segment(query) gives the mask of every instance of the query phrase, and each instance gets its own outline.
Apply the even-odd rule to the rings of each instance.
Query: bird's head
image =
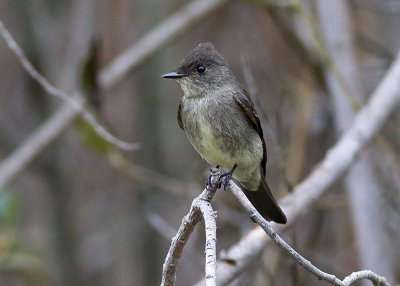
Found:
[[[210,92],[219,88],[224,84],[231,81],[233,78],[236,81],[233,75],[222,56],[218,52],[212,43],[200,43],[199,45],[186,55],[177,69],[162,76],[164,78],[176,80],[183,91],[185,96],[191,97],[200,96],[206,92]]]

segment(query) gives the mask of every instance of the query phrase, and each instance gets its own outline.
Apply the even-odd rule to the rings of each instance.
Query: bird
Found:
[[[267,158],[267,151],[260,120],[253,103],[244,87],[238,81],[224,59],[212,43],[206,42],[198,45],[184,57],[177,69],[161,76],[163,78],[175,80],[180,87],[183,93],[178,109],[177,117],[179,126],[185,133],[189,141],[202,158],[210,165],[220,167],[225,171],[224,175],[229,179],[233,178],[240,185],[241,189],[256,210],[268,221],[285,224],[287,219],[284,213],[274,198],[265,178]]]

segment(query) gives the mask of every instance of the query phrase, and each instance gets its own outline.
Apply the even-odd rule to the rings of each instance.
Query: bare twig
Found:
[[[196,22],[220,8],[224,4],[225,4],[230,0],[194,0],[185,6],[180,10],[165,20],[146,34],[133,45],[117,57],[107,66],[100,72],[99,79],[100,86],[105,89],[112,87],[117,82],[123,78],[129,71],[133,70],[168,42],[182,34],[190,28]]]
[[[187,193],[187,189],[199,189],[193,184],[185,184],[172,178],[163,175],[155,171],[139,165],[133,163],[124,158],[122,153],[117,150],[109,152],[107,155],[110,164],[123,174],[124,174],[133,179],[156,187],[169,192],[173,194],[180,195]]]
[[[153,212],[146,215],[146,219],[148,222],[153,228],[155,230],[162,235],[165,239],[169,240],[171,237],[175,235],[176,231],[176,229],[171,226],[165,219],[165,218],[158,214]]]
[[[54,86],[36,70],[26,57],[22,50],[15,41],[12,36],[0,20],[0,33],[3,37],[9,47],[15,54],[25,70],[46,92],[60,99],[68,104],[80,114],[95,130],[98,134],[110,143],[122,149],[129,150],[134,150],[138,148],[139,144],[125,142],[110,133],[101,125],[97,121],[91,113],[84,109],[84,100],[76,100],[83,97],[79,94],[72,96],[59,89]]]
[[[199,209],[196,205],[199,201],[195,199],[190,210],[188,214],[183,218],[182,223],[176,235],[173,237],[171,245],[163,265],[163,270],[161,286],[165,286],[174,285],[176,278],[176,269],[179,259],[182,255],[183,249],[189,238],[194,229],[195,225],[201,220],[201,213]]]
[[[322,63],[332,74],[341,85],[343,89],[344,93],[348,100],[351,104],[354,109],[358,109],[360,107],[360,103],[357,101],[352,88],[348,85],[346,81],[338,70],[338,68],[335,63],[325,49],[322,40],[319,35],[318,30],[318,26],[314,23],[317,23],[312,14],[308,13],[308,12],[303,3],[299,0],[293,0],[292,2],[295,8],[300,16],[303,20],[309,32],[311,39],[313,47],[318,55]]]
[[[309,52],[305,44],[301,41],[300,36],[294,27],[292,27],[285,17],[280,17],[279,13],[280,11],[276,9],[277,5],[267,5],[266,9],[282,35],[283,35],[296,56],[305,64],[309,66],[317,83],[321,85],[325,89],[330,87],[326,79],[323,72],[327,71],[331,73],[331,78],[337,82],[337,86],[343,91],[341,95],[345,95],[355,111],[359,110],[361,106],[356,99],[357,94],[352,87],[352,81],[341,73],[342,66],[335,61],[332,54],[328,53],[319,34],[320,27],[314,24],[316,22],[312,15],[307,12],[302,2],[297,0],[291,1],[292,6],[290,6],[302,19],[310,35],[310,45],[315,52]],[[400,161],[395,159],[397,157],[384,136],[378,134],[375,140],[380,148],[384,151],[388,160],[400,171]],[[387,59],[393,59],[395,55],[386,53],[382,50],[380,54]],[[342,47],[338,50],[344,50],[342,43],[334,45],[334,47]],[[332,21],[324,19],[327,23],[328,27],[331,27]],[[344,38],[348,38],[348,33],[339,33]],[[332,30],[338,31],[337,27]],[[379,46],[374,48],[379,50]],[[328,6],[324,3],[323,7]],[[335,15],[333,18],[337,18]],[[331,10],[336,11],[337,9]]]
[[[332,148],[327,153],[323,160],[306,179],[295,188],[292,193],[283,198],[280,202],[288,218],[288,225],[276,227],[281,230],[287,228],[321,196],[343,173],[353,162],[359,153],[366,145],[381,127],[391,113],[398,105],[400,101],[400,57],[399,54],[391,67],[366,105],[357,114],[352,125]],[[244,238],[226,252],[223,256],[236,263],[230,263],[224,262],[224,259],[218,262],[217,271],[217,285],[226,285],[230,282],[248,267],[259,255],[259,254],[270,241],[261,229],[257,228],[244,237]],[[197,285],[203,285],[202,282]]]
[[[79,112],[69,105],[64,105],[56,111],[54,115],[53,115],[29,137],[9,156],[0,163],[0,189],[4,186],[8,184],[11,179],[20,172],[23,167],[25,166],[44,149],[47,145],[63,132],[75,118]],[[77,102],[83,102],[82,98],[76,98]]]
[[[342,286],[350,285],[356,281],[363,279],[369,279],[376,285],[388,286],[390,285],[385,278],[378,275],[370,271],[362,271],[353,273],[342,280],[339,279],[334,275],[325,272],[319,269],[293,249],[290,245],[286,243],[270,225],[255,209],[241,190],[233,181],[230,181],[227,188],[239,201],[250,215],[253,220],[258,223],[271,239],[273,241],[286,252],[290,255],[289,256],[311,273],[321,280],[325,280],[333,285]]]
[[[172,240],[171,246],[166,257],[163,267],[162,279],[161,286],[169,286],[175,284],[176,276],[176,269],[179,259],[182,255],[183,249],[191,234],[195,226],[201,219],[203,216],[205,223],[206,229],[205,260],[206,258],[205,269],[205,280],[207,286],[214,286],[216,277],[216,228],[215,213],[212,208],[210,202],[214,195],[218,187],[220,174],[218,169],[213,169],[211,175],[210,182],[199,196],[194,199],[189,213],[184,217],[181,225],[177,233]]]
[[[375,286],[385,285],[389,285],[385,279],[376,274],[369,270],[364,270],[360,271],[354,272],[343,279],[343,285],[350,285],[356,282],[361,280],[366,279],[370,280]]]

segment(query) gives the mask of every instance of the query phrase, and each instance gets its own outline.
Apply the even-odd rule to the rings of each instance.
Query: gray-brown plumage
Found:
[[[186,56],[176,71],[163,75],[164,78],[175,79],[180,86],[184,94],[178,109],[178,124],[185,132],[189,140],[198,153],[211,165],[218,165],[228,172],[237,164],[237,167],[233,173],[233,178],[240,183],[243,191],[252,204],[265,219],[274,221],[278,223],[286,223],[286,217],[274,199],[265,179],[265,169],[267,158],[266,147],[259,118],[249,97],[244,89],[238,82],[222,57],[211,43],[201,43]]]

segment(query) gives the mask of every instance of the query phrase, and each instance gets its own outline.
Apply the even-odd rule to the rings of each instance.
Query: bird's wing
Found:
[[[265,168],[267,160],[266,144],[263,136],[263,132],[260,121],[259,117],[250,98],[245,90],[244,89],[239,92],[234,93],[233,97],[237,103],[244,112],[246,118],[250,124],[255,130],[259,135],[262,142],[263,148],[263,158],[261,164],[262,172],[265,176]]]
[[[181,112],[182,107],[182,103],[180,103],[178,109],[177,117],[178,123],[181,129],[184,130],[182,121]]]

